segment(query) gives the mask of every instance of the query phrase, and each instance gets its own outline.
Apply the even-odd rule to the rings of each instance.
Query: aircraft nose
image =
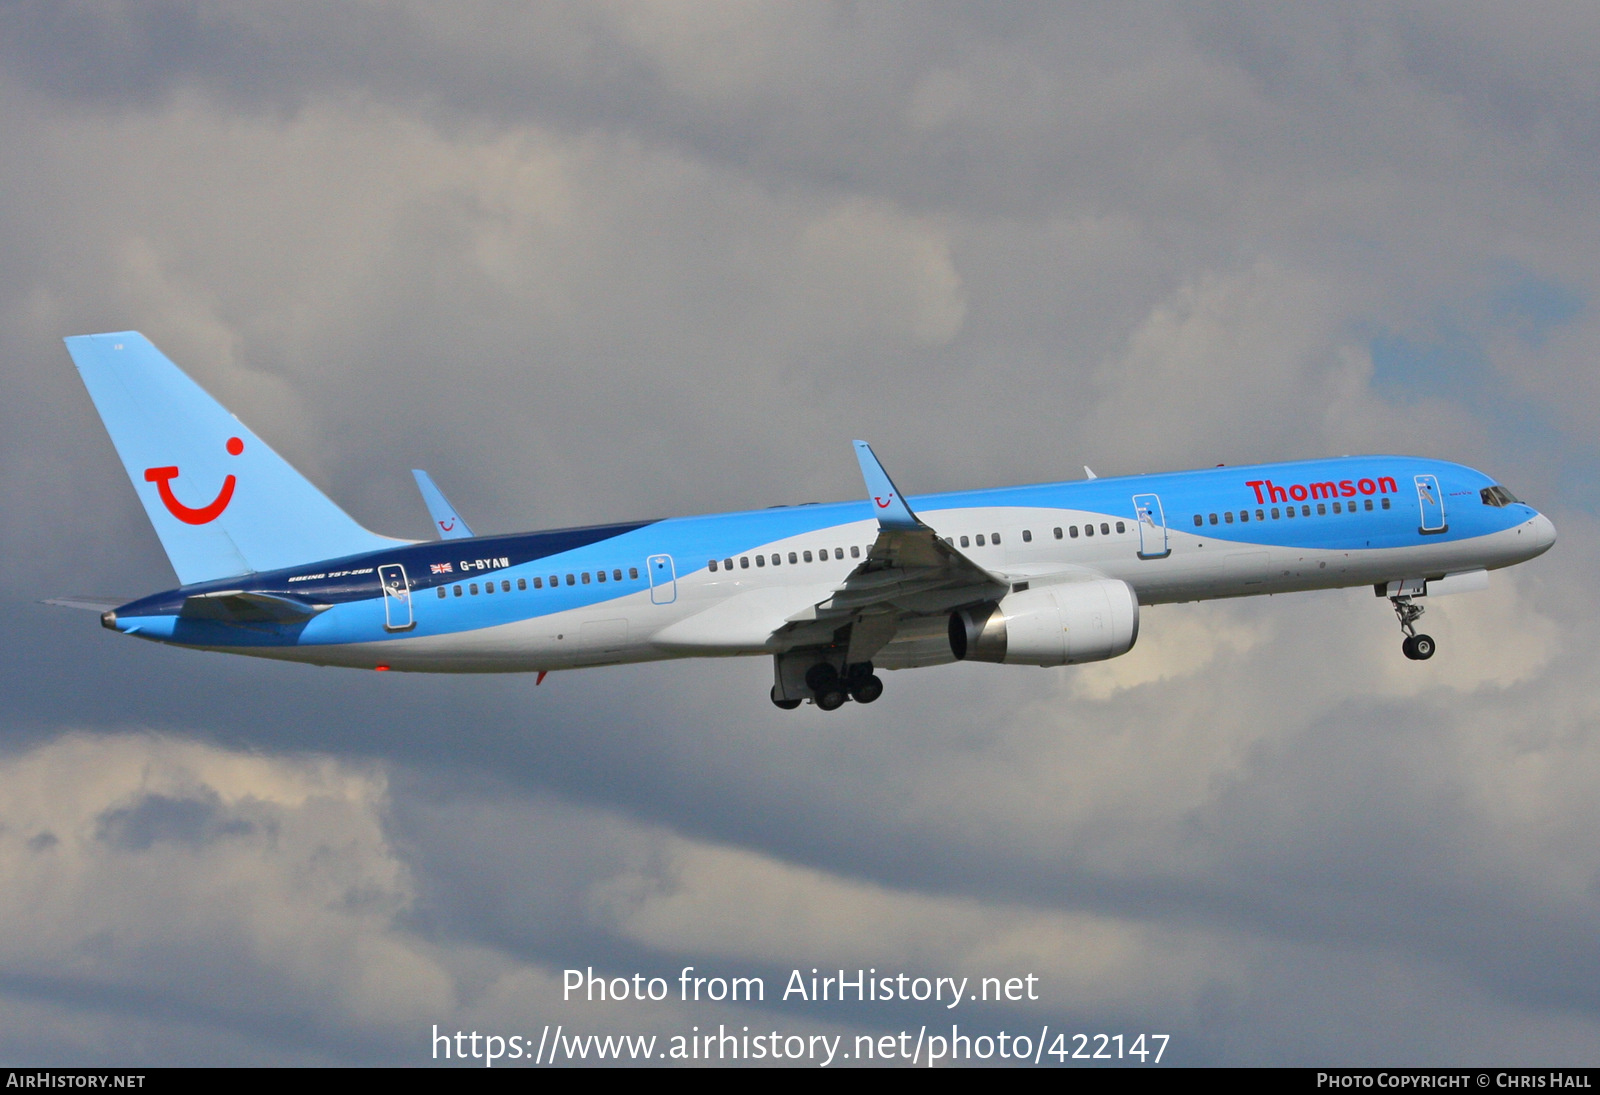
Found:
[[[1548,550],[1556,540],[1556,531],[1550,519],[1541,513],[1536,515],[1530,522],[1538,549],[1541,552]]]

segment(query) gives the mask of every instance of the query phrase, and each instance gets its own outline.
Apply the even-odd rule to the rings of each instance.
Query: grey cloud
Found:
[[[228,816],[216,794],[209,792],[186,797],[149,793],[141,795],[131,803],[106,810],[95,819],[96,837],[122,850],[142,851],[159,842],[196,845],[234,836],[245,836],[254,833],[257,826],[245,818]]]
[[[1193,1063],[1466,1060],[1508,1030],[1530,1062],[1578,1057],[1595,1032],[1594,968],[1592,503],[1570,485],[1593,456],[1593,340],[1592,50],[1585,19],[1552,9],[1164,7],[1095,11],[1010,6],[834,7],[20,5],[0,13],[0,251],[0,475],[5,765],[82,752],[76,775],[121,773],[59,818],[32,801],[26,775],[0,781],[3,877],[60,884],[82,862],[94,893],[59,895],[56,923],[30,921],[0,965],[8,1059],[157,1061],[420,1061],[423,1024],[561,1021],[554,978],[575,963],[621,972],[734,961],[781,978],[803,933],[818,961],[898,961],[1047,962],[1061,1020],[1173,1030]],[[143,594],[172,578],[60,347],[63,333],[139,326],[360,518],[385,532],[423,531],[407,468],[427,465],[475,526],[496,530],[852,496],[861,490],[845,441],[865,434],[913,492],[1014,481],[1348,451],[1417,450],[1483,466],[1556,517],[1562,543],[1490,590],[1429,608],[1442,653],[1424,668],[1400,661],[1388,608],[1365,591],[1151,610],[1128,658],[1062,673],[967,665],[892,676],[883,702],[830,720],[770,708],[761,661],[687,662],[517,679],[361,675],[164,649],[118,638],[37,598],[62,593]],[[1501,382],[1472,387],[1448,360],[1397,386],[1371,360],[1381,334],[1426,343],[1454,324]],[[1496,293],[1529,278],[1571,293],[1573,314],[1535,340],[1494,313]],[[178,919],[172,892],[200,902],[229,886],[302,925],[290,942],[235,907],[200,925]],[[177,742],[206,777],[144,785],[125,766]],[[585,1017],[666,1027],[714,1014],[606,1008]],[[360,790],[318,807],[319,762]],[[1110,963],[1133,939],[1162,961]],[[145,888],[153,862],[173,866],[168,893]],[[901,917],[904,943],[873,933]]]

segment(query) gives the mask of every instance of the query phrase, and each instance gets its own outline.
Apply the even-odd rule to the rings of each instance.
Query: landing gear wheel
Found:
[[[1390,598],[1401,627],[1406,636],[1401,648],[1409,660],[1426,660],[1432,657],[1435,650],[1435,644],[1430,636],[1416,634],[1415,625],[1425,611],[1423,606],[1415,603],[1410,595],[1403,595]]]
[[[873,702],[883,694],[884,686],[880,677],[870,674],[853,682],[850,692],[852,698],[859,703],[865,704]]]
[[[831,664],[824,662],[813,665],[806,671],[805,680],[807,687],[820,696],[824,692],[835,686],[839,680],[838,671]]]
[[[845,691],[836,684],[816,693],[815,702],[819,709],[826,711],[835,711],[844,704],[848,697]]]
[[[779,708],[785,710],[793,710],[799,707],[802,701],[799,699],[784,699],[780,698],[777,692],[776,686],[774,686],[769,693],[771,699],[774,705]]]

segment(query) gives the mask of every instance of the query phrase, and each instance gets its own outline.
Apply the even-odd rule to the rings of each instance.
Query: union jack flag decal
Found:
[[[452,563],[447,562],[435,563],[431,564],[431,572],[435,574],[450,573],[453,571]]]

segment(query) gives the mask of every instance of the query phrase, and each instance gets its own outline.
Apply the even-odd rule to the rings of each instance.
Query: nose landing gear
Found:
[[[1402,651],[1407,658],[1413,660],[1426,660],[1432,657],[1436,649],[1435,643],[1431,636],[1416,633],[1415,625],[1425,611],[1424,607],[1415,603],[1409,594],[1390,597],[1402,629],[1406,635],[1402,645]]]

